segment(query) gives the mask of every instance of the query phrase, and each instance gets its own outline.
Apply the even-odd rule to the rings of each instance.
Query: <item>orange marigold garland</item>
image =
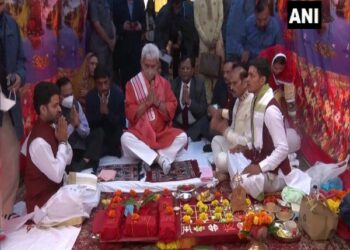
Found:
[[[131,215],[131,219],[134,221],[138,221],[140,219],[140,215],[138,213],[134,213]]]
[[[167,215],[173,215],[174,214],[174,210],[172,206],[166,206],[165,211]]]
[[[130,196],[132,197],[136,197],[137,196],[137,192],[133,189],[132,188],[129,192]]]
[[[162,190],[164,191],[162,192],[163,196],[170,196],[170,190],[166,188]]]

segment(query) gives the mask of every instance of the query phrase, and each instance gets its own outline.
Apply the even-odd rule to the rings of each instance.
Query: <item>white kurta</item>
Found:
[[[245,93],[241,99],[237,99],[233,108],[233,117],[232,122],[230,127],[226,129],[223,136],[215,136],[212,141],[211,145],[217,170],[227,172],[227,152],[231,149],[238,145],[241,145],[250,147],[251,141],[251,126],[250,128],[251,120],[251,107],[254,94]],[[228,110],[223,110],[223,117],[229,120],[228,114]]]
[[[253,198],[257,198],[262,192],[274,192],[279,191],[286,185],[302,191],[307,194],[309,193],[311,181],[310,177],[305,173],[298,169],[292,168],[290,173],[288,175],[284,175],[280,169],[277,175],[268,172],[277,168],[283,160],[287,158],[288,152],[288,144],[283,121],[283,116],[280,110],[276,106],[272,105],[265,110],[264,122],[271,136],[275,148],[272,153],[259,163],[262,173],[257,175],[252,176],[242,175],[243,181],[242,185],[245,189]]]
[[[70,164],[72,159],[73,153],[72,149],[69,143],[65,144],[59,144],[57,153],[55,157],[52,151],[51,147],[44,139],[40,138],[35,138],[31,143],[29,147],[29,153],[32,161],[38,169],[48,177],[52,181],[56,183],[60,183],[62,181],[65,171],[66,166]]]

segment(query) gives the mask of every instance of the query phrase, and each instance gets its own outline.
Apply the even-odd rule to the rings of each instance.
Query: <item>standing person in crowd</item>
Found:
[[[180,61],[179,77],[178,77],[172,81],[172,88],[178,103],[174,121],[174,126],[183,129],[192,140],[193,141],[200,140],[202,136],[209,140],[211,139],[209,131],[209,123],[207,115],[207,103],[204,82],[202,79],[194,75],[195,62],[192,58],[185,56]]]
[[[94,75],[96,87],[90,91],[87,96],[87,112],[86,114],[91,131],[93,133],[97,130],[103,130],[103,144],[100,157],[108,155],[121,157],[120,138],[125,127],[124,95],[120,88],[114,84],[111,84],[110,73],[100,65],[96,69]]]
[[[229,59],[234,56],[237,56],[238,52],[237,53],[238,48],[237,47],[240,41],[240,40],[244,33],[244,25],[243,25],[248,17],[254,14],[254,8],[257,0],[232,0],[230,8],[227,19],[226,30],[225,28],[226,33],[223,33],[223,36],[226,37],[225,50],[225,56]]]
[[[76,172],[92,167],[97,166],[100,157],[100,153],[103,141],[103,129],[97,129],[90,133],[90,128],[87,119],[80,103],[73,96],[72,84],[67,77],[62,77],[57,80],[56,84],[60,91],[60,102],[62,115],[64,116],[68,124],[68,140],[73,150],[73,155],[72,164],[67,168],[67,172],[71,171]]]
[[[127,131],[123,135],[121,140],[124,155],[128,157],[142,160],[143,168],[147,171],[153,163],[158,163],[163,170],[164,174],[168,174],[171,168],[171,164],[175,159],[178,152],[184,147],[187,142],[187,135],[180,129],[173,128],[172,123],[177,106],[177,102],[172,90],[169,82],[158,74],[158,69],[160,53],[159,49],[153,44],[146,44],[143,48],[141,58],[142,71],[128,82],[126,86],[126,114],[130,125]]]
[[[94,80],[94,72],[96,68],[98,63],[98,59],[96,55],[91,52],[86,55],[84,60],[82,64],[78,70],[73,76],[72,81],[71,81],[73,85],[73,92],[74,96],[79,102],[82,106],[83,110],[87,109],[86,108],[86,98],[87,94],[90,90],[94,88],[95,85]]]
[[[237,44],[237,51],[233,53],[239,55],[241,58],[241,62],[246,63],[250,60],[256,58],[259,54],[261,50],[267,48],[276,44],[283,44],[283,39],[279,24],[275,17],[270,16],[270,12],[268,2],[268,0],[258,0],[255,7],[255,14],[248,17],[245,22],[244,31],[243,35],[240,40]]]
[[[209,53],[214,54],[220,56],[222,62],[224,60],[224,52],[222,34],[221,30],[223,21],[223,5],[222,0],[204,0],[200,1],[194,1],[194,14],[195,26],[198,32],[200,41],[199,45],[200,61],[201,59],[202,53]],[[206,77],[205,81],[207,100],[211,100],[212,98],[214,86],[216,79],[214,78]]]
[[[154,0],[148,0],[146,8],[145,19],[146,24],[145,31],[145,43],[154,43],[155,39],[155,26],[156,28],[155,20],[156,16],[155,9],[155,5]]]
[[[34,211],[35,206],[42,207],[58,189],[62,186],[62,182],[66,167],[71,163],[73,152],[68,140],[68,127],[67,122],[61,114],[59,91],[58,87],[48,82],[41,82],[35,87],[33,101],[35,110],[39,117],[35,123],[27,141],[27,148],[26,153],[27,162],[24,180],[26,192],[25,197],[27,212],[30,213]],[[56,128],[53,127],[53,124],[57,124]]]
[[[89,50],[93,52],[97,55],[99,64],[104,68],[108,69],[109,73],[112,74],[113,64],[113,58],[112,53],[114,49],[116,42],[116,33],[112,18],[110,9],[109,4],[107,0],[90,0],[89,5],[88,14],[91,25],[92,25],[91,30],[90,42],[89,43],[90,48]]]
[[[252,101],[254,96],[253,94],[248,92],[247,87],[247,70],[241,66],[237,66],[233,70],[229,78],[229,86],[233,96],[237,98],[233,109],[218,109],[213,112],[211,123],[211,129],[219,133],[219,135],[215,136],[211,142],[214,158],[214,162],[216,166],[216,177],[220,180],[227,176],[228,168],[228,154],[231,149],[233,149],[239,145],[246,146],[251,143],[251,136],[250,117]],[[229,124],[228,120],[232,120],[232,124]]]
[[[175,0],[171,0],[163,6],[156,17],[156,25],[155,42],[162,52],[167,52],[172,56],[173,80],[178,76],[179,59],[180,61],[181,56],[186,55],[195,58],[198,54],[198,46],[199,40],[197,31],[194,24],[194,13],[193,4],[191,1]],[[162,62],[162,73],[166,78],[168,75],[168,65]]]
[[[0,216],[10,217],[12,212],[18,187],[19,179],[19,141],[23,136],[23,130],[21,104],[19,97],[18,90],[25,81],[25,59],[22,46],[22,42],[19,28],[14,19],[5,12],[5,0],[0,0],[0,90],[1,98],[0,113]],[[9,105],[6,108],[4,104],[5,98],[13,98],[15,102],[14,106]]]
[[[226,28],[229,15],[229,11],[230,11],[231,4],[233,0],[223,0],[223,22],[221,30],[222,32],[224,48],[225,48],[226,42]]]
[[[143,0],[118,0],[115,5],[116,6],[114,11],[115,15],[115,23],[118,36],[117,52],[116,55],[118,59],[120,70],[121,85],[124,89],[127,81],[129,80],[140,71],[140,63],[139,61],[141,53],[142,45],[142,36],[145,30],[145,8]]]

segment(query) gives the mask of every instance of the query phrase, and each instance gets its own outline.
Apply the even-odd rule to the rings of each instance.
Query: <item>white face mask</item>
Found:
[[[6,112],[10,110],[15,104],[16,102],[16,97],[14,93],[15,99],[15,100],[10,99],[12,91],[10,94],[10,97],[8,98],[3,94],[4,93],[0,91],[0,110]]]
[[[63,99],[61,105],[62,103],[62,106],[69,109],[72,108],[73,104],[74,97],[72,96],[74,95],[69,95],[71,96],[68,96]]]

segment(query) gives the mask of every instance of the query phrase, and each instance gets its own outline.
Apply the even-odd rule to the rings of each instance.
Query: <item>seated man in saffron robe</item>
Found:
[[[243,181],[242,185],[251,196],[257,199],[263,198],[264,192],[274,192],[279,191],[286,185],[300,190],[309,193],[310,183],[306,173],[301,172],[299,169],[292,169],[289,163],[288,157],[288,145],[284,123],[284,118],[282,114],[280,106],[274,97],[273,91],[267,83],[270,72],[270,68],[268,62],[264,59],[256,59],[249,65],[248,76],[248,91],[254,94],[251,119],[252,141],[252,150],[244,149],[244,155],[253,162],[245,168],[241,174]]]
[[[32,212],[35,206],[42,207],[50,198],[62,185],[62,181],[65,171],[66,166],[71,163],[73,152],[68,140],[68,127],[67,122],[61,114],[60,100],[59,96],[60,92],[57,86],[47,82],[41,82],[35,87],[34,94],[34,108],[39,117],[34,126],[27,140],[27,147],[26,151],[27,163],[24,179],[26,191],[25,198],[28,213]],[[54,129],[54,123],[58,124]]]
[[[126,108],[126,116],[129,122],[129,128],[122,136],[121,141],[123,153],[126,157],[141,159],[143,162],[143,168],[147,171],[152,164],[156,162],[160,165],[163,170],[164,174],[168,174],[171,168],[171,164],[175,159],[178,152],[184,147],[187,142],[187,137],[186,133],[179,129],[173,128],[172,123],[177,106],[177,101],[175,96],[172,91],[170,83],[158,74],[159,57],[160,55],[159,49],[153,44],[146,44],[143,48],[141,58],[141,63],[142,71],[130,80],[126,86],[126,98],[125,102]]]

